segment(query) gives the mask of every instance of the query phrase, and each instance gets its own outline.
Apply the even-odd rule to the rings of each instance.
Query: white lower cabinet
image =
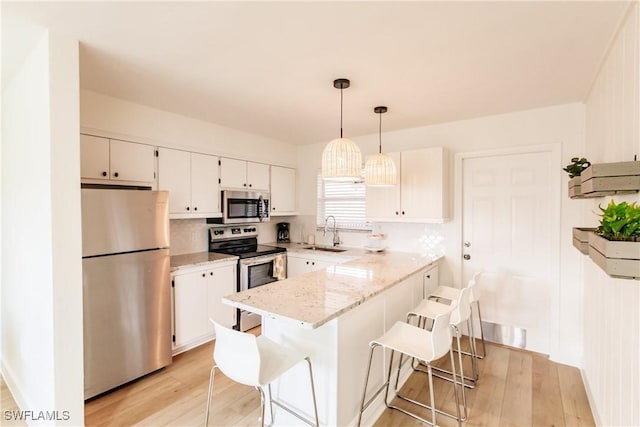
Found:
[[[238,264],[234,261],[226,263],[213,263],[203,266],[180,270],[172,273],[174,334],[173,354],[179,353],[201,344],[214,338],[213,326],[209,320],[211,318],[223,325],[230,327],[236,323],[236,311],[233,307],[222,304],[221,297],[236,292],[236,270]]]
[[[351,258],[335,256],[325,256],[309,255],[297,253],[287,253],[287,277],[289,278],[299,276],[309,272],[321,270],[334,265],[348,261]]]
[[[427,298],[439,285],[439,266],[436,264],[426,269],[423,274],[423,284],[422,286],[423,298]]]

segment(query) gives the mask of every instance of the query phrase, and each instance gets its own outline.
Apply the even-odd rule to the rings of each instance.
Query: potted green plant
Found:
[[[640,206],[635,202],[629,203],[625,202],[617,203],[612,199],[605,208],[599,206],[601,219],[600,224],[589,237],[589,257],[611,276],[629,278],[640,279]]]
[[[569,196],[572,198],[581,198],[583,194],[581,190],[581,173],[592,164],[585,158],[572,157],[570,164],[566,166],[563,170],[569,174]]]
[[[578,177],[581,175],[582,171],[589,167],[592,164],[585,158],[572,157],[570,164],[566,166],[566,167],[562,169],[568,173],[570,178]]]

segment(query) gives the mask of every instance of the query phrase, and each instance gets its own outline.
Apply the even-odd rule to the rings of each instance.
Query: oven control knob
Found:
[[[252,232],[255,232],[256,230],[255,226],[253,229],[252,227],[250,231]]]

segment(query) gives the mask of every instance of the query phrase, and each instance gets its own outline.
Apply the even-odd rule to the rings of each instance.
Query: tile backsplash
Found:
[[[210,225],[206,223],[206,219],[172,219],[170,222],[170,248],[171,255],[179,255],[199,252],[208,251],[208,229]]]
[[[208,251],[208,230],[212,225],[206,223],[206,219],[172,219],[170,222],[170,251],[171,255],[178,255]],[[276,224],[281,221],[275,217],[271,222],[257,225],[259,235],[258,239],[259,243],[275,242],[276,238]],[[291,218],[282,218],[282,221],[286,221]]]

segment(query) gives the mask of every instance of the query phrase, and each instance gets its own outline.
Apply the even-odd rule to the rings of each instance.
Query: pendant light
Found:
[[[341,108],[340,113],[340,137],[329,142],[323,151],[322,162],[322,178],[328,180],[346,180],[361,179],[362,159],[359,147],[352,141],[343,137],[342,124],[343,90],[350,86],[350,80],[342,78],[334,80],[333,84],[335,88],[340,89]]]
[[[374,186],[383,187],[396,185],[397,179],[397,173],[395,164],[392,158],[382,152],[381,147],[381,128],[382,114],[387,112],[387,106],[379,106],[374,108],[374,112],[379,115],[379,153],[370,156],[365,165],[365,184],[368,186]]]

